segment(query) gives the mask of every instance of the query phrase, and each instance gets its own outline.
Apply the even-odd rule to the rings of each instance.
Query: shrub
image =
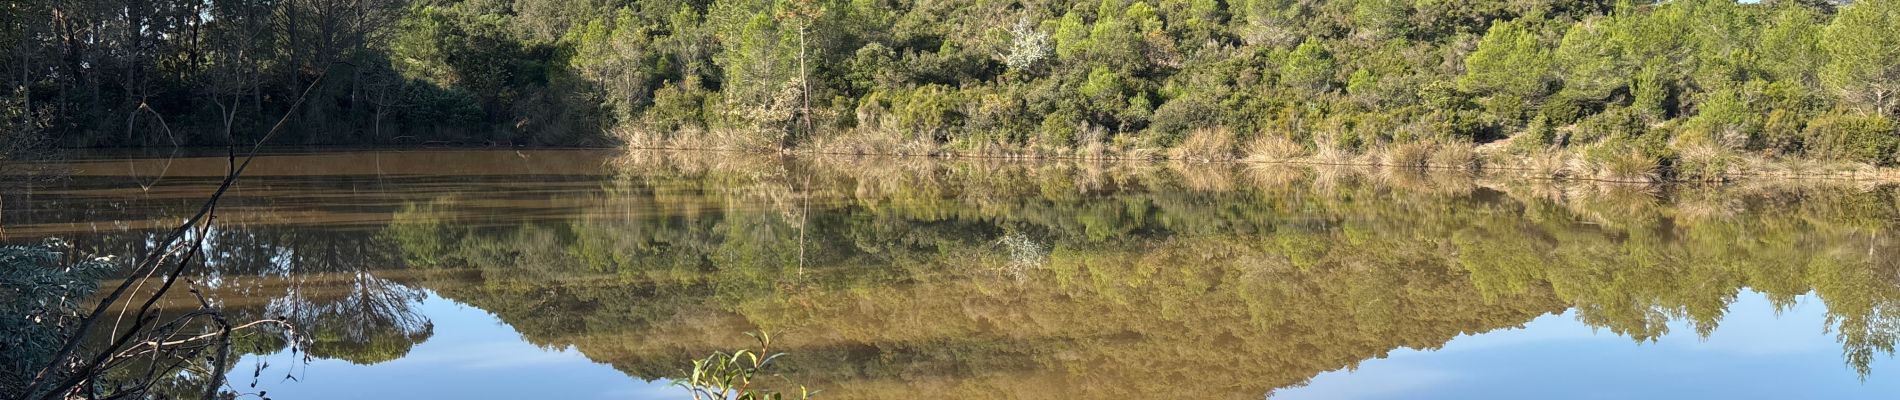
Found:
[[[1565,95],[1559,95],[1550,99],[1544,104],[1540,116],[1546,119],[1548,123],[1560,126],[1571,124],[1576,122],[1584,116],[1590,114],[1593,110],[1588,109],[1584,101]]]
[[[1219,116],[1219,108],[1198,96],[1187,96],[1163,103],[1152,115],[1148,129],[1149,133],[1166,137],[1179,135],[1184,132],[1211,125],[1216,123]]]
[[[645,112],[646,127],[652,130],[669,133],[677,130],[704,127],[704,117],[701,112],[706,100],[706,90],[700,87],[699,77],[689,77],[682,82],[666,84],[654,93],[653,103]]]
[[[1800,113],[1777,109],[1769,112],[1765,118],[1762,133],[1756,138],[1758,142],[1750,144],[1750,148],[1764,150],[1779,154],[1796,154],[1800,152],[1803,145],[1803,125],[1806,119]]]
[[[906,131],[906,137],[926,137],[940,143],[950,140],[950,130],[962,125],[958,110],[961,104],[958,94],[946,86],[933,84],[920,87],[893,99],[892,110],[896,115],[900,128]]]
[[[1576,129],[1570,144],[1587,144],[1605,140],[1611,140],[1629,138],[1643,135],[1647,130],[1647,126],[1639,113],[1627,108],[1616,107],[1583,119],[1577,122]]]
[[[14,96],[0,96],[0,172],[5,172],[8,163],[28,158],[42,147],[49,138],[43,129],[48,121],[47,114],[25,109],[22,98]]]
[[[81,302],[87,300],[96,289],[98,281],[109,268],[105,259],[88,260],[72,265],[63,265],[57,242],[43,245],[0,247],[0,350],[0,392],[21,393],[33,378],[32,374],[48,363],[56,351],[66,340],[84,312]]]
[[[1044,117],[1040,127],[1039,144],[1047,147],[1068,149],[1078,144],[1079,131],[1083,128],[1084,120],[1081,112],[1072,108],[1063,108]]]
[[[1881,115],[1852,113],[1833,113],[1811,120],[1803,132],[1808,142],[1806,153],[1811,157],[1869,163],[1882,166],[1895,165],[1895,152],[1900,150],[1900,136],[1897,136],[1895,122]]]
[[[1510,139],[1510,145],[1512,149],[1524,152],[1533,152],[1550,148],[1556,143],[1557,133],[1547,117],[1540,116],[1534,118],[1524,130]]]

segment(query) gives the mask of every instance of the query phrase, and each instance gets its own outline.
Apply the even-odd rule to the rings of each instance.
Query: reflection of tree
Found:
[[[499,193],[437,190],[433,181],[383,208],[372,226],[281,228],[229,225],[217,231],[211,265],[234,313],[286,314],[314,332],[313,354],[367,363],[399,357],[431,333],[430,323],[413,309],[426,290],[493,312],[539,346],[570,346],[640,378],[668,377],[694,357],[747,344],[739,333],[763,328],[780,334],[788,373],[839,398],[1254,397],[1403,348],[1435,348],[1455,336],[1519,325],[1541,315],[1572,309],[1581,321],[1638,340],[1654,340],[1679,320],[1704,336],[1714,331],[1743,289],[1760,292],[1781,308],[1810,293],[1824,302],[1848,364],[1866,373],[1900,333],[1890,313],[1900,296],[1900,243],[1892,239],[1900,207],[1896,188],[1777,187],[1641,189],[1481,181],[1453,175],[1182,165],[868,161],[816,158],[696,157],[689,152],[630,155],[603,190],[565,190],[518,198]],[[138,249],[142,237],[130,234],[89,239],[90,249]],[[538,207],[532,218],[505,207]]]
[[[424,290],[376,276],[375,271],[401,267],[394,245],[364,231],[257,230],[236,239],[245,241],[253,249],[270,249],[224,260],[215,264],[243,270],[242,275],[261,275],[275,278],[259,281],[269,287],[241,289],[263,300],[259,306],[265,315],[285,317],[305,330],[310,339],[308,354],[366,364],[398,359],[416,344],[426,340],[432,335],[433,324],[415,309],[426,296]]]
[[[433,334],[433,324],[428,318],[414,310],[426,296],[422,290],[409,287],[361,271],[342,274],[344,282],[336,285],[342,287],[310,292],[294,286],[291,292],[282,297],[271,300],[265,308],[267,313],[284,316],[297,325],[305,327],[312,341],[308,351],[313,356],[346,360],[358,364],[372,364],[401,358],[416,344],[427,340]]]
[[[599,208],[633,210],[486,230],[427,224],[450,245],[429,252],[452,255],[444,266],[481,272],[423,283],[447,296],[494,312],[538,344],[568,346],[641,377],[667,376],[689,358],[744,343],[736,333],[760,328],[781,332],[797,381],[822,385],[830,396],[847,398],[926,397],[1251,397],[1403,347],[1434,348],[1458,334],[1490,331],[1571,307],[1584,322],[1642,341],[1660,337],[1678,319],[1707,336],[1744,287],[1763,293],[1783,307],[1809,292],[1826,302],[1851,366],[1866,371],[1875,356],[1890,352],[1895,331],[1883,312],[1900,294],[1886,255],[1900,250],[1888,237],[1900,203],[1892,189],[1801,188],[1681,189],[1662,193],[1616,188],[1497,184],[1437,176],[1187,167],[1150,168],[1112,165],[857,162],[823,159],[712,161],[648,154],[630,158]],[[803,190],[817,204],[809,216],[784,199]],[[810,260],[802,275],[792,271],[801,243]]]
[[[404,263],[395,245],[369,232],[349,230],[322,230],[233,226],[209,230],[207,256],[196,280],[208,283],[207,296],[224,303],[224,313],[237,320],[286,318],[310,340],[303,349],[310,355],[373,364],[398,358],[432,335],[433,324],[415,308],[426,297],[425,290],[379,276],[402,270]],[[138,231],[84,237],[82,246],[99,251],[142,248],[151,235]],[[288,349],[290,344],[274,341],[261,343],[240,343],[235,349],[251,354],[269,354]],[[170,303],[181,307],[194,303],[180,296]]]

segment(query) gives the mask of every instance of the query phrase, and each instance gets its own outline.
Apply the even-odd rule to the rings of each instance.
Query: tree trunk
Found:
[[[809,71],[807,67],[807,32],[810,26],[801,26],[799,34],[800,42],[800,52],[799,59],[802,90],[801,90],[803,106],[802,116],[805,127],[805,136],[808,138],[813,136],[813,125],[811,119],[811,87],[809,77]]]

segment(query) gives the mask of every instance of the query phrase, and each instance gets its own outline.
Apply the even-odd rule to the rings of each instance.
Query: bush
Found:
[[[50,243],[45,245],[0,247],[0,351],[0,384],[0,393],[21,393],[33,378],[32,374],[46,364],[71,333],[83,313],[81,301],[88,299],[96,289],[98,280],[109,268],[104,259],[83,261],[74,265],[62,265],[58,244]]]
[[[1067,149],[1078,145],[1079,131],[1083,128],[1084,120],[1081,112],[1072,108],[1063,108],[1044,117],[1040,127],[1039,144],[1046,147]]]
[[[1895,153],[1900,150],[1900,136],[1897,136],[1895,123],[1882,115],[1851,113],[1833,113],[1811,120],[1803,132],[1808,141],[1806,152],[1808,156],[1816,158],[1862,162],[1883,166],[1896,164]]]
[[[707,95],[707,91],[701,87],[698,77],[688,77],[682,82],[669,82],[654,93],[653,104],[645,110],[644,118],[647,128],[662,132],[670,132],[686,129],[705,127],[704,117],[701,112],[704,107]]]
[[[30,158],[30,154],[40,149],[48,138],[43,129],[47,121],[44,114],[25,109],[22,98],[14,96],[0,97],[0,172],[4,172],[9,162]]]
[[[1525,129],[1510,139],[1510,145],[1512,149],[1522,152],[1534,152],[1550,148],[1556,143],[1557,134],[1548,117],[1540,116],[1533,119]]]
[[[1164,103],[1156,110],[1151,118],[1148,130],[1148,134],[1166,137],[1177,137],[1185,132],[1217,123],[1220,111],[1218,107],[1199,96],[1190,95]]]
[[[1804,143],[1802,131],[1806,118],[1799,113],[1786,110],[1775,109],[1769,112],[1765,118],[1763,128],[1755,143],[1750,144],[1751,149],[1765,150],[1773,153],[1790,155],[1799,153]]]
[[[905,130],[905,137],[920,137],[929,138],[939,143],[948,142],[951,129],[962,125],[958,110],[961,104],[958,94],[946,86],[933,84],[923,86],[896,97],[892,101],[892,110],[896,115],[900,129]]]
[[[1576,122],[1586,115],[1591,114],[1594,110],[1589,109],[1584,101],[1565,95],[1559,95],[1548,100],[1544,105],[1541,111],[1541,116],[1546,119],[1548,123],[1558,126],[1563,126]]]
[[[1640,112],[1629,108],[1618,107],[1605,110],[1601,113],[1585,118],[1577,123],[1573,135],[1565,144],[1572,146],[1608,142],[1632,144],[1647,148],[1655,148],[1660,147],[1665,137],[1659,132],[1652,134],[1650,127]]]

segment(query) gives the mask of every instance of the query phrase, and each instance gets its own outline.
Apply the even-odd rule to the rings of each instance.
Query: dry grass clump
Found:
[[[1482,166],[1482,160],[1476,146],[1470,143],[1449,143],[1436,145],[1429,162],[1432,167],[1470,171],[1478,171]]]
[[[1661,181],[1663,177],[1663,167],[1657,158],[1638,149],[1626,147],[1599,147],[1586,149],[1585,167],[1580,169],[1588,172],[1588,177],[1597,180],[1617,182],[1652,183]]]
[[[1246,161],[1264,163],[1275,163],[1295,161],[1308,156],[1307,148],[1291,138],[1270,134],[1262,134],[1250,142],[1247,149]]]
[[[760,151],[774,151],[782,149],[779,142],[772,134],[748,129],[721,128],[709,129],[694,127],[687,127],[668,132],[662,132],[636,127],[618,127],[613,129],[613,134],[625,142],[628,147],[639,149],[682,149],[705,150]]]
[[[815,139],[807,146],[819,153],[859,155],[934,155],[941,152],[941,147],[928,138],[918,137],[907,138],[899,132],[886,129],[861,128],[835,135],[826,136]]]
[[[1674,169],[1677,180],[1715,182],[1726,181],[1741,173],[1741,158],[1719,147],[1706,144],[1692,144],[1683,146],[1678,151],[1679,156]]]
[[[1317,150],[1313,156],[1308,159],[1316,163],[1334,165],[1345,165],[1366,164],[1366,162],[1359,159],[1358,155],[1349,150],[1327,145],[1319,145]]]
[[[1577,166],[1579,162],[1573,154],[1560,151],[1542,150],[1523,155],[1520,164],[1527,177],[1541,179],[1563,179],[1575,175]]]
[[[1379,164],[1389,167],[1397,168],[1422,169],[1430,167],[1435,146],[1429,143],[1419,142],[1398,143],[1385,147],[1379,154]]]
[[[1212,127],[1192,130],[1183,141],[1168,152],[1169,158],[1182,161],[1204,162],[1230,161],[1235,159],[1237,154],[1236,135],[1231,129],[1223,127]]]

